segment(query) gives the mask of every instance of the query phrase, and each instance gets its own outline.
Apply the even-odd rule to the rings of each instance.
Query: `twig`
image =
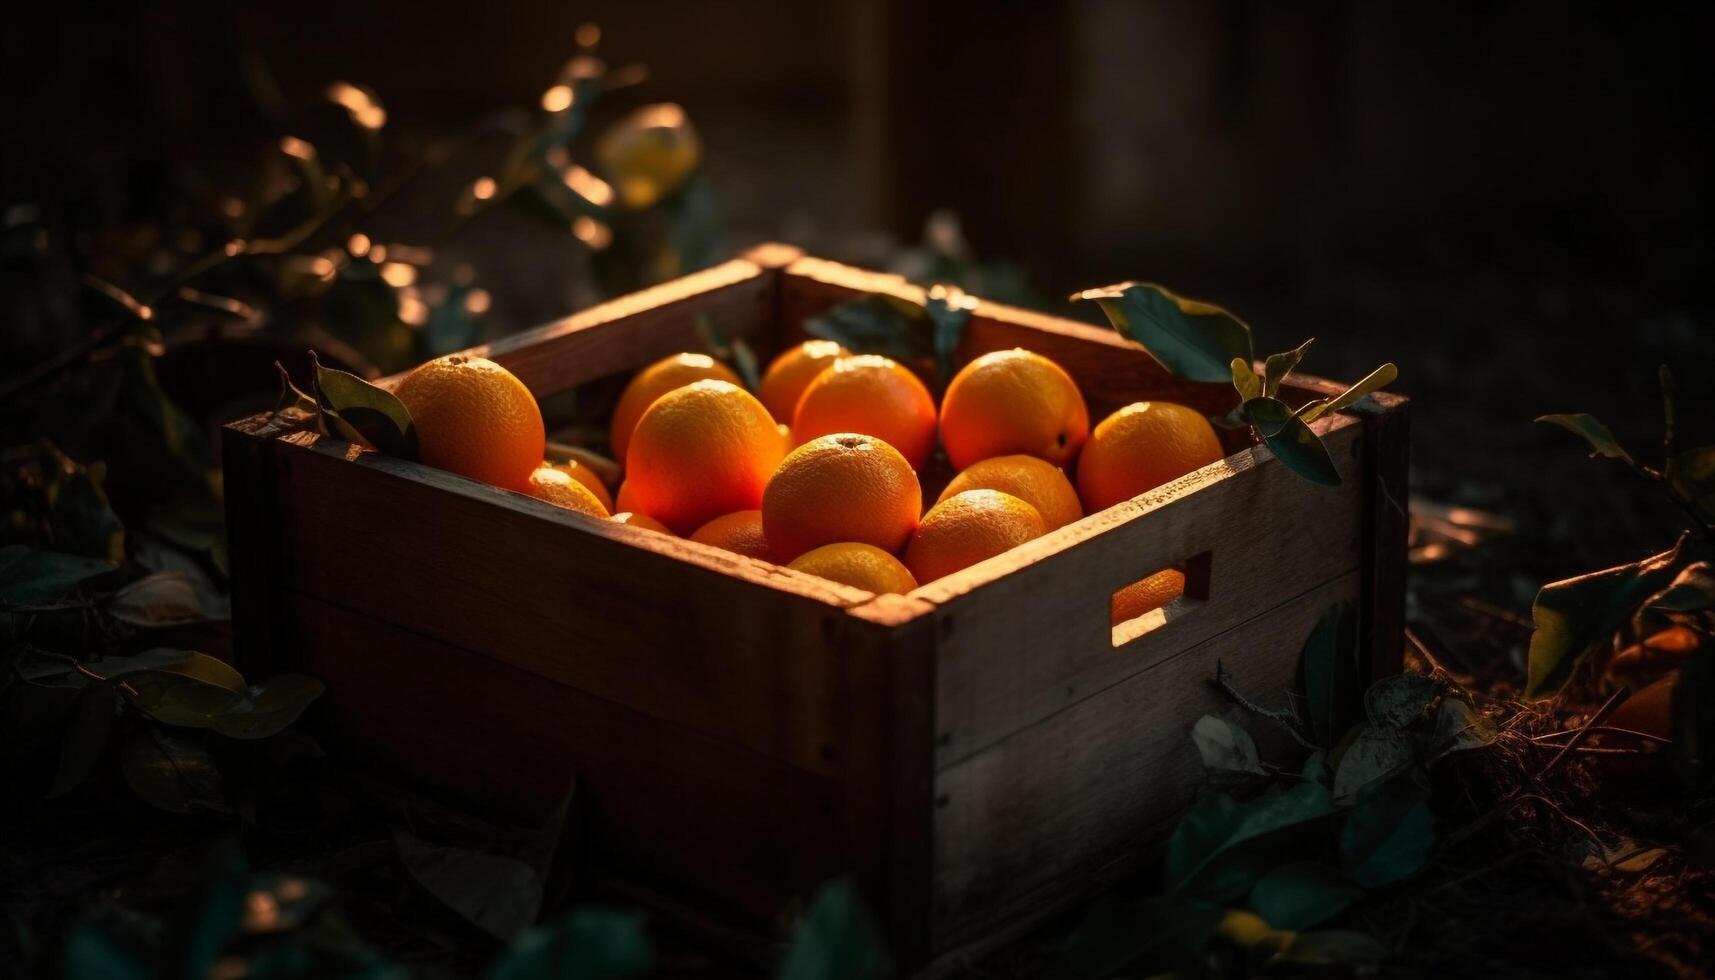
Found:
[[[1602,724],[1614,711],[1630,692],[1630,686],[1622,685],[1591,717],[1548,762],[1536,776],[1536,780],[1541,780],[1551,772],[1570,754],[1571,750],[1581,744],[1591,733],[1592,728]]]
[[[1664,745],[1673,744],[1671,739],[1649,733],[1629,729],[1610,726],[1595,725],[1588,727],[1591,735],[1619,735],[1632,737]],[[1530,736],[1531,741],[1540,742],[1563,737],[1577,735],[1579,730],[1575,729]]]
[[[1315,743],[1307,739],[1298,728],[1297,721],[1289,711],[1268,709],[1255,703],[1241,693],[1225,678],[1223,665],[1217,660],[1216,676],[1210,681],[1212,685],[1231,701],[1243,709],[1260,717],[1273,721],[1284,729],[1302,747],[1312,750],[1319,748]]]

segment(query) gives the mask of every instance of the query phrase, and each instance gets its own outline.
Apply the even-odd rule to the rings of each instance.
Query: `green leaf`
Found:
[[[213,448],[206,429],[169,398],[159,384],[151,352],[138,345],[128,344],[121,348],[122,379],[117,414],[125,424],[128,438],[145,452],[166,462],[175,486],[183,491],[207,495],[214,466]]]
[[[1535,629],[1530,642],[1528,678],[1524,696],[1531,699],[1552,694],[1562,686],[1593,647],[1609,638],[1647,598],[1666,586],[1680,566],[1681,539],[1671,550],[1636,562],[1544,585],[1537,594],[1532,610]]]
[[[1213,794],[1199,801],[1179,824],[1168,843],[1164,879],[1168,891],[1221,902],[1234,900],[1247,893],[1259,878],[1277,863],[1281,840],[1332,814],[1333,806],[1327,789],[1316,782],[1303,782],[1240,804],[1224,794]]]
[[[1706,446],[1678,453],[1668,461],[1665,475],[1672,489],[1681,497],[1697,508],[1707,519],[1715,520],[1715,446]]]
[[[1313,422],[1324,415],[1339,411],[1350,407],[1366,396],[1385,387],[1397,379],[1398,370],[1392,362],[1384,364],[1331,400],[1325,402],[1319,400],[1306,406],[1298,413],[1305,423]]]
[[[795,930],[777,973],[779,980],[877,980],[891,973],[891,965],[880,934],[850,882],[842,879],[823,885],[813,899],[808,912]]]
[[[142,800],[156,807],[173,813],[186,814],[196,811],[230,812],[219,773],[205,748],[187,737],[146,725],[138,725],[121,744],[120,758],[122,771],[127,783]]]
[[[409,412],[396,396],[349,373],[322,366],[312,350],[315,375],[314,393],[326,427],[348,442],[360,443],[388,455],[410,460],[419,459],[417,435]]]
[[[1715,609],[1715,564],[1705,561],[1691,563],[1681,570],[1668,585],[1645,601],[1644,608],[1673,613],[1692,613]]]
[[[1387,948],[1374,937],[1362,932],[1347,930],[1321,930],[1298,934],[1286,951],[1277,958],[1282,962],[1309,966],[1324,965],[1366,965],[1378,963],[1387,956]]]
[[[1673,743],[1670,747],[1670,755],[1675,772],[1684,786],[1694,793],[1701,793],[1715,785],[1715,648],[1706,643],[1686,657],[1671,695],[1671,731]]]
[[[200,655],[189,651],[165,648],[153,648],[134,655],[101,658],[84,664],[83,669],[105,680],[116,680],[147,671],[161,670],[181,665]]]
[[[1130,282],[1076,293],[1071,300],[1095,300],[1118,332],[1141,345],[1161,365],[1176,376],[1192,381],[1225,382],[1231,378],[1231,363],[1235,358],[1250,362],[1254,359],[1249,326],[1216,305],[1180,296],[1157,284]]]
[[[1263,379],[1256,374],[1251,363],[1241,358],[1233,358],[1230,364],[1232,381],[1243,402],[1262,396],[1264,391]]]
[[[125,528],[112,510],[103,486],[105,470],[99,462],[66,473],[50,487],[51,511],[54,545],[58,549],[115,563],[124,561]]]
[[[58,601],[82,583],[97,576],[114,570],[116,566],[104,560],[52,551],[41,551],[19,543],[0,548],[0,604],[10,607],[24,607],[49,604]]]
[[[1344,803],[1356,798],[1364,787],[1388,779],[1410,768],[1417,760],[1416,745],[1408,733],[1389,726],[1365,726],[1342,756],[1336,770],[1333,791],[1336,802]]]
[[[158,722],[183,727],[206,728],[211,726],[215,717],[237,705],[245,696],[244,678],[229,665],[205,654],[192,652],[181,662],[134,675],[129,682],[131,702],[141,711]]]
[[[106,748],[114,723],[116,708],[116,696],[112,685],[107,683],[90,683],[80,692],[71,712],[70,719],[61,740],[61,749],[55,778],[46,795],[49,799],[62,796],[82,783],[100,760]]]
[[[1265,386],[1262,394],[1268,397],[1276,397],[1281,384],[1296,368],[1309,348],[1314,342],[1314,338],[1306,340],[1294,350],[1269,356],[1265,363]],[[1244,395],[1247,400],[1257,395]]]
[[[164,960],[175,965],[172,974],[183,977],[210,977],[216,974],[215,965],[227,949],[240,934],[247,907],[247,867],[235,840],[225,839],[215,846],[213,865],[206,873],[193,903],[183,908],[180,921],[171,932],[179,937],[175,947]]]
[[[761,376],[757,359],[754,352],[742,338],[729,338],[707,313],[699,313],[696,320],[696,328],[707,352],[717,360],[730,361],[746,389],[752,392],[760,391]]]
[[[1421,793],[1407,783],[1396,781],[1373,784],[1360,794],[1341,830],[1339,848],[1341,866],[1354,882],[1365,888],[1377,888],[1409,877],[1422,869],[1434,844],[1435,838],[1433,815]]]
[[[232,738],[249,740],[272,737],[296,722],[305,709],[325,691],[324,684],[315,678],[297,674],[281,674],[272,678],[257,691],[211,718],[209,727],[218,733]]]
[[[934,285],[926,292],[925,311],[931,323],[932,346],[936,362],[938,387],[944,389],[953,375],[954,358],[968,326],[976,303],[975,299],[956,286]]]
[[[642,916],[637,912],[582,908],[558,923],[526,932],[505,951],[489,973],[490,980],[560,980],[567,977],[582,980],[608,980],[647,973],[653,966],[653,956],[644,930]]]
[[[1061,980],[1104,980],[1135,964],[1144,973],[1160,973],[1200,954],[1213,937],[1225,914],[1218,904],[1184,896],[1169,895],[1127,900],[1109,896],[1094,903],[1068,938],[1049,976]]]
[[[922,311],[913,305],[889,296],[878,294],[867,294],[831,308],[804,321],[803,328],[808,336],[838,342],[853,352],[879,354],[907,364],[922,360],[934,354],[931,339],[921,325]]]
[[[542,900],[542,885],[533,868],[518,859],[429,843],[403,831],[394,838],[402,862],[412,878],[429,893],[471,923],[506,943],[511,941],[525,931],[535,919]]]
[[[1205,768],[1214,782],[1249,781],[1250,776],[1264,776],[1255,744],[1248,733],[1228,720],[1212,715],[1204,715],[1195,724],[1191,734]]]
[[[1551,414],[1538,417],[1536,422],[1556,425],[1582,438],[1589,444],[1596,455],[1632,463],[1632,457],[1618,442],[1609,428],[1589,414],[1583,413]]]
[[[1437,690],[1437,684],[1427,675],[1408,672],[1384,678],[1372,685],[1365,694],[1365,709],[1367,717],[1374,725],[1405,729],[1420,719]]]
[[[199,589],[197,581],[184,572],[164,571],[148,575],[132,583],[110,597],[106,606],[107,613],[114,618],[133,625],[147,627],[230,619],[230,602],[222,595],[204,595]]]
[[[1306,724],[1318,745],[1330,750],[1364,715],[1364,690],[1362,684],[1365,671],[1359,659],[1356,605],[1348,601],[1331,606],[1322,614],[1300,652],[1298,678]]]
[[[1252,890],[1249,897],[1249,905],[1275,929],[1302,930],[1319,924],[1338,915],[1363,896],[1363,889],[1338,870],[1316,861],[1294,861],[1276,868],[1261,879]]]
[[[1448,753],[1483,747],[1492,743],[1498,736],[1498,730],[1494,722],[1457,697],[1450,695],[1443,698],[1437,709],[1433,745],[1438,753]]]
[[[1341,478],[1320,438],[1281,401],[1267,396],[1248,400],[1242,406],[1244,414],[1267,446],[1281,462],[1298,474],[1316,483],[1329,486],[1341,485]]]

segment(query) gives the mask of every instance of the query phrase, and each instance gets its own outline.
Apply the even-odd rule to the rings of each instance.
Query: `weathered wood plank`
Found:
[[[1075,704],[938,773],[934,838],[936,947],[954,947],[989,929],[1075,897],[1060,887],[1076,877],[1068,872],[1108,861],[1145,843],[1149,828],[1162,826],[1189,805],[1204,776],[1188,733],[1198,716],[1221,709],[1225,701],[1207,684],[1219,660],[1234,685],[1270,704],[1282,703],[1293,682],[1298,652],[1321,612],[1334,602],[1359,598],[1362,577],[1355,570],[1272,609],[1259,609],[1251,618]],[[1041,890],[1051,888],[1059,898],[1051,904]]]
[[[1405,602],[1409,524],[1408,498],[1410,434],[1409,402],[1402,396],[1378,393],[1363,413],[1366,453],[1371,461],[1365,492],[1363,527],[1364,588],[1362,606],[1364,641],[1368,645],[1371,680],[1397,673],[1402,669],[1405,622]]]
[[[756,340],[771,349],[774,341],[775,270],[744,257],[589,308],[564,319],[461,352],[492,359],[514,373],[539,397],[614,374],[633,371],[656,359],[683,351],[700,351],[706,347],[697,325],[703,315],[725,336]],[[404,374],[382,380],[383,385],[396,383]]]
[[[917,590],[913,595],[938,605],[937,766],[944,767],[1168,657],[1278,605],[1294,594],[1360,567],[1363,429],[1356,418],[1341,417],[1316,423],[1345,481],[1339,488],[1321,487],[1291,472],[1263,450],[1238,454],[1139,498],[1091,516],[1002,555]],[[1116,649],[1110,625],[1111,592],[1151,572],[1204,552],[1210,552],[1208,599]]]
[[[488,809],[500,807],[524,819],[537,819],[552,809],[574,777],[588,814],[589,856],[600,868],[648,883],[672,882],[676,892],[747,920],[753,929],[768,930],[786,905],[850,866],[839,785],[833,780],[528,673],[481,653],[462,649],[294,591],[282,597],[297,667],[329,685],[318,710],[328,729],[353,756],[393,774],[447,789]]]
[[[277,669],[276,605],[280,582],[276,484],[272,461],[273,437],[278,433],[266,416],[256,416],[226,426],[221,432],[221,450],[231,592],[234,665],[242,672],[258,680]]]
[[[829,772],[837,733],[836,703],[840,681],[836,646],[842,607],[869,599],[862,591],[675,538],[595,519],[446,473],[328,441],[276,442],[280,534],[292,544],[284,556],[284,576],[292,587],[675,723],[737,742],[813,771]]]

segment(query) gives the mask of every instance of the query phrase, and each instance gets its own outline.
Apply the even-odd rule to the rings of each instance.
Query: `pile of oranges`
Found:
[[[1045,356],[1019,348],[983,354],[956,372],[939,404],[923,381],[907,367],[886,357],[851,353],[833,342],[812,339],[775,357],[753,395],[730,369],[705,354],[681,353],[650,364],[629,381],[613,412],[608,441],[617,466],[588,465],[598,460],[544,462],[544,426],[535,400],[519,380],[486,358],[453,355],[425,364],[404,379],[394,392],[412,413],[424,462],[587,514],[678,536],[878,593],[901,593],[947,576],[1222,458],[1222,447],[1207,419],[1191,408],[1159,401],[1128,404],[1092,427],[1085,401],[1071,375]],[[1183,592],[1184,575],[1169,568],[1115,594],[1115,622],[1159,606]],[[925,511],[921,476],[937,461],[938,446],[956,474]],[[623,480],[611,488],[599,471],[623,468]]]

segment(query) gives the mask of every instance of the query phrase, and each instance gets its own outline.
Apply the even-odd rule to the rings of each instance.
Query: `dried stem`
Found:
[[[1268,709],[1257,704],[1239,691],[1225,678],[1223,666],[1218,660],[1215,678],[1211,679],[1211,684],[1232,702],[1248,712],[1274,722],[1284,729],[1293,740],[1306,749],[1314,750],[1319,747],[1303,735],[1292,712],[1285,710]]]

